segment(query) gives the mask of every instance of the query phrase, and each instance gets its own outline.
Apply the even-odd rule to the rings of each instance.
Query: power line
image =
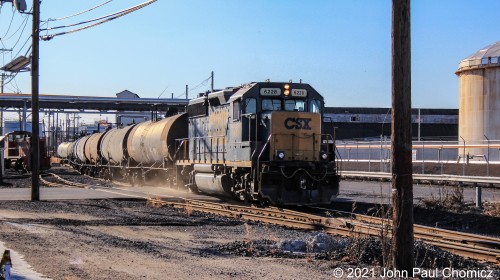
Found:
[[[23,28],[23,32],[29,18],[27,15],[21,24],[20,24],[18,28],[12,35],[7,38],[4,39],[7,40],[8,40],[12,38],[21,28],[22,26]],[[23,26],[24,23],[24,28]]]
[[[188,93],[201,87],[204,85],[207,85],[207,83],[211,78],[211,76],[210,76],[201,82],[196,86],[188,90]]]
[[[8,33],[10,30],[15,14],[15,12],[13,12],[12,15],[8,28],[4,36],[2,37],[6,37],[8,34]]]
[[[26,21],[20,35],[19,36],[19,37],[16,42],[12,47],[13,50],[17,45],[21,39],[24,33],[24,31],[26,27],[28,22]],[[22,47],[23,49],[26,44],[25,42],[19,51],[20,53],[22,49]],[[31,36],[28,36],[28,40],[29,40]]]
[[[103,3],[89,9],[72,15],[63,17],[62,18],[52,19],[50,18],[45,21],[41,21],[44,22],[57,21],[66,19],[74,17],[88,12],[105,5],[113,1],[114,0],[110,0]]]
[[[168,84],[158,97],[158,100],[168,88],[169,87]]]
[[[71,27],[80,25],[93,22],[107,18],[109,18],[116,15],[120,15],[121,14],[137,7],[138,6],[134,6],[134,7],[126,9],[121,11],[106,15],[101,17],[72,24],[65,25],[61,26],[51,27],[52,28],[41,29],[41,31],[48,31],[58,29]]]
[[[198,84],[192,88],[191,87],[188,91],[188,94],[193,91],[200,88],[200,87],[208,85],[207,83],[211,78],[211,76],[209,76],[209,77],[205,79]],[[185,96],[186,93],[184,91],[183,93],[176,95],[175,98],[179,98],[183,96]]]
[[[145,2],[136,6],[121,11],[116,13],[95,19],[75,24],[66,26],[49,28],[43,30],[51,30],[60,28],[64,28],[74,26],[91,22],[103,19],[103,20],[93,24],[76,29],[59,33],[49,35],[41,36],[41,39],[46,41],[50,40],[55,37],[68,34],[73,33],[94,27],[113,20],[131,13],[151,4],[158,0],[151,0],[146,2]]]

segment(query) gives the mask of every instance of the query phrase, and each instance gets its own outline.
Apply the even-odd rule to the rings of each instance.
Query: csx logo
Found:
[[[302,129],[307,130],[311,130],[311,127],[309,126],[309,122],[313,119],[309,118],[287,118],[284,123],[285,127],[288,129],[298,129],[298,130]]]

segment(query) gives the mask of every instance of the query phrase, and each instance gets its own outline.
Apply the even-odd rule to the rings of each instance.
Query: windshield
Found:
[[[271,110],[276,111],[281,110],[281,100],[277,99],[263,99],[262,102],[262,110]]]
[[[321,109],[321,101],[317,100],[314,100],[310,101],[310,112],[312,112],[319,113]]]
[[[288,111],[305,111],[305,101],[301,100],[285,100],[285,110]]]

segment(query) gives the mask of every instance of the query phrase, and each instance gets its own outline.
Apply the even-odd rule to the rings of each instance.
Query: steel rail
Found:
[[[496,247],[500,249],[500,238],[488,236],[469,233],[461,232],[438,228],[414,224],[414,231],[423,234],[427,233],[442,236],[446,236],[451,239],[456,240],[460,242],[475,242],[492,246]],[[310,207],[308,208],[317,209],[323,211],[327,211],[331,214],[337,214],[345,216],[352,216],[351,220],[374,224],[379,224],[392,223],[392,221],[378,217],[371,216],[359,214],[343,211],[331,209],[318,207]]]
[[[313,230],[320,230],[330,234],[346,236],[380,236],[384,235],[389,239],[391,236],[391,223],[384,219],[361,216],[361,220],[341,218],[326,218],[319,216],[281,209],[265,209],[253,207],[238,206],[214,203],[208,203],[190,200],[184,203],[168,202],[158,199],[149,199],[147,202],[153,205],[167,205],[176,208],[184,208],[189,207],[193,210],[215,214],[222,214],[231,217],[254,221],[259,221],[294,228]],[[441,230],[416,225],[415,238],[468,258],[500,264],[500,250],[490,248],[482,245],[500,244],[500,239],[496,239],[492,237],[483,238],[482,236],[470,234],[463,234],[463,236],[472,237],[476,239],[467,239],[456,237],[452,237],[452,233],[459,237],[462,234],[451,231]],[[381,224],[380,221],[385,221],[385,224]],[[371,223],[365,223],[368,219]],[[467,242],[476,241],[472,244]],[[442,233],[446,233],[443,237]]]

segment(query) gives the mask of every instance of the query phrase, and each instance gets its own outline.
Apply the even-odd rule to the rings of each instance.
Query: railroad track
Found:
[[[52,187],[69,187],[88,188],[92,188],[93,186],[86,184],[75,182],[70,181],[63,178],[53,173],[47,173],[51,176],[64,184],[62,184],[45,180],[43,177],[40,176],[40,181],[47,186]]]
[[[156,207],[168,206],[179,209],[183,209],[188,212],[196,211],[252,221],[263,222],[298,229],[322,231],[330,234],[351,237],[361,237],[376,236],[391,239],[391,222],[386,219],[330,209],[314,207],[310,208],[334,214],[339,217],[330,217],[274,207],[268,207],[264,208],[252,206],[210,202],[182,198],[168,199],[147,196],[143,194],[143,198],[147,199],[147,204]],[[500,238],[498,238],[447,230],[419,225],[414,225],[414,235],[416,240],[420,240],[456,254],[468,258],[500,265]],[[42,183],[54,187],[65,187],[96,188],[90,185],[70,181],[52,173],[48,173],[64,184],[49,182],[42,179]]]

